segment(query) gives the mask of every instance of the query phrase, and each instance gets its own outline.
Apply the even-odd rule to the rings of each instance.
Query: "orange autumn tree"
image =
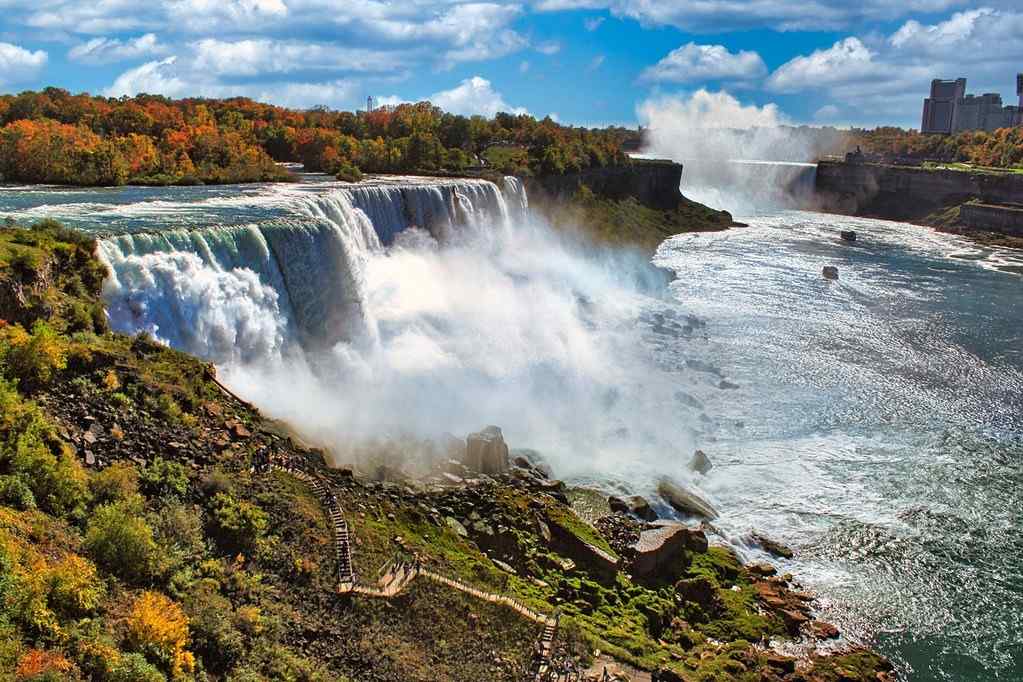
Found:
[[[43,119],[39,120],[18,120],[0,130],[0,171],[8,179],[34,183],[97,185],[122,185],[127,179],[127,165],[115,145],[83,126],[74,126]]]

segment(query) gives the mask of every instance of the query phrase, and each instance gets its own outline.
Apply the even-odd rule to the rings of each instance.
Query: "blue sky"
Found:
[[[1014,73],[1023,69],[1023,9],[1018,1],[920,0],[803,0],[486,0],[169,0],[142,2],[135,0],[0,0],[0,93],[52,85],[111,96],[149,92],[176,97],[244,95],[289,106],[360,107],[371,94],[383,102],[430,99],[452,112],[493,114],[496,110],[520,110],[572,124],[645,123],[653,103],[690,108],[709,123],[732,112],[758,121],[840,125],[919,124],[920,108],[931,78],[967,76],[971,92],[998,92],[1015,103]],[[727,111],[698,103],[727,102]]]

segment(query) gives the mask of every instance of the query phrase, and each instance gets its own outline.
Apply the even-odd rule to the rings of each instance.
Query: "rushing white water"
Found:
[[[129,332],[144,330],[166,342],[214,361],[232,386],[274,416],[288,420],[307,437],[330,447],[340,459],[355,458],[372,443],[390,438],[436,438],[447,432],[463,434],[489,423],[501,424],[512,445],[541,449],[566,477],[645,481],[645,489],[691,445],[689,419],[678,413],[674,384],[641,345],[645,316],[662,304],[644,292],[642,275],[651,271],[642,257],[625,252],[587,252],[567,243],[531,215],[521,181],[508,177],[501,187],[486,181],[392,181],[353,186],[327,185],[269,193],[274,217],[253,223],[113,235],[101,241],[101,253],[113,270],[104,293],[114,328]],[[150,214],[149,206],[119,210]]]
[[[365,261],[408,230],[427,232],[437,243],[477,237],[492,224],[506,226],[510,216],[503,196],[492,183],[467,181],[428,185],[373,185],[294,194],[283,201],[284,216],[254,224],[118,235],[101,241],[101,253],[113,271],[104,291],[114,328],[129,331],[146,330],[157,338],[220,363],[265,363],[278,359],[289,341],[308,348],[330,346],[340,341],[373,341],[377,330],[366,308]]]

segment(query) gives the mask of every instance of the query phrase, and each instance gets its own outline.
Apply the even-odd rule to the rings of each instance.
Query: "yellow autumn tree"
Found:
[[[193,671],[195,662],[193,654],[186,650],[189,638],[188,620],[177,603],[160,593],[146,590],[136,599],[127,624],[127,643],[135,650],[160,663],[175,677]]]

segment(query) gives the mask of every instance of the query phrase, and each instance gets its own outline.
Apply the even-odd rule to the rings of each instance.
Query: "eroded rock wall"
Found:
[[[645,206],[660,210],[667,210],[676,208],[682,198],[680,190],[683,166],[667,160],[636,160],[629,165],[586,169],[578,173],[535,177],[527,179],[527,189],[532,197],[537,192],[556,199],[567,199],[573,197],[583,184],[599,196],[616,200],[632,197]]]

